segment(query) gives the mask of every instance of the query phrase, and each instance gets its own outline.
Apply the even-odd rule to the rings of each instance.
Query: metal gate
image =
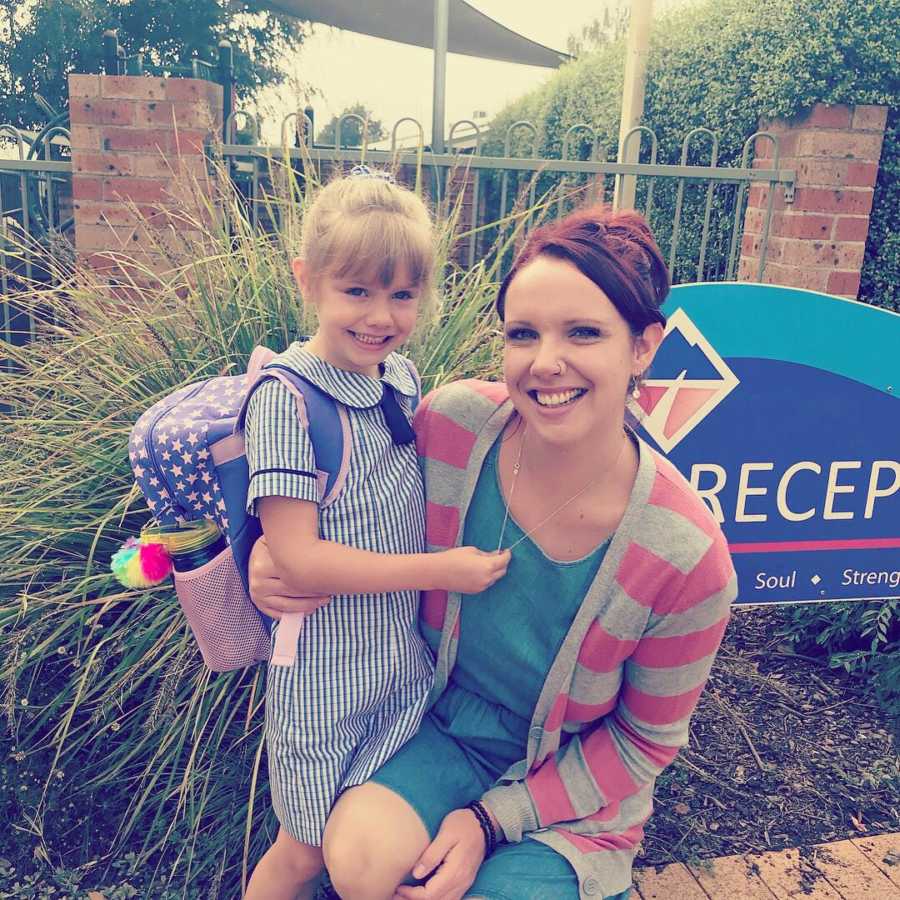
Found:
[[[256,227],[275,228],[278,224],[266,213],[275,166],[288,166],[301,176],[327,180],[332,170],[363,161],[401,173],[428,194],[441,215],[454,214],[457,227],[453,257],[468,268],[497,246],[497,239],[508,229],[524,229],[588,201],[617,204],[622,194],[635,197],[634,206],[646,215],[668,261],[673,282],[735,280],[749,188],[758,185],[768,189],[757,263],[757,278],[762,278],[776,189],[783,191],[787,202],[792,201],[795,172],[781,168],[777,136],[761,131],[747,137],[735,165],[719,163],[719,139],[709,128],[695,128],[683,138],[680,161],[659,163],[657,134],[643,125],[629,131],[624,147],[637,140],[646,162],[624,163],[608,159],[593,127],[586,123],[573,124],[564,134],[560,158],[538,158],[538,127],[524,120],[511,124],[503,137],[501,155],[485,155],[488,134],[472,120],[460,120],[449,129],[447,153],[435,154],[425,145],[423,125],[410,116],[399,120],[382,146],[343,147],[341,127],[353,119],[367,133],[361,118],[351,113],[338,120],[332,147],[310,142],[314,124],[307,114],[290,114],[281,123],[281,144],[264,144],[259,140],[260,125],[252,116],[238,111],[226,123],[223,156],[247,201],[248,214]],[[754,167],[753,152],[763,143],[771,147],[765,167]],[[708,165],[688,165],[689,154],[697,155],[698,147],[708,155]],[[417,129],[411,144],[397,138],[400,127]],[[498,136],[489,135],[496,149]]]
[[[27,292],[33,285],[51,283],[62,266],[73,258],[73,229],[69,130],[54,119],[37,134],[31,134],[8,125],[0,125],[0,340],[19,345],[34,337],[36,323],[34,311],[16,304],[16,294]]]

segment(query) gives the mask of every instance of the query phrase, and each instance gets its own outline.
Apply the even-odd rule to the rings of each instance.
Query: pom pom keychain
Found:
[[[172,571],[172,560],[164,544],[150,540],[142,539],[129,538],[125,543],[113,556],[110,565],[111,571],[121,584],[129,588],[145,589],[162,583]]]

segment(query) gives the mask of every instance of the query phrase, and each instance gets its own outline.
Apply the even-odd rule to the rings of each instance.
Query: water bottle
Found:
[[[144,538],[163,544],[171,557],[174,570],[180,573],[195,570],[209,562],[227,548],[225,536],[216,524],[207,520],[200,520],[173,526],[159,526],[145,530]]]

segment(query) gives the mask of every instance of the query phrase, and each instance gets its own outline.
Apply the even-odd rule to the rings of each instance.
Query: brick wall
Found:
[[[738,276],[739,280],[751,280],[815,290],[850,298],[857,297],[886,118],[886,106],[828,106],[818,103],[806,116],[790,121],[761,122],[760,128],[778,136],[781,154],[778,167],[796,171],[795,196],[792,204],[785,201],[783,187],[776,187],[764,272],[758,280],[760,249],[769,190],[759,185],[751,189],[747,208]],[[758,138],[754,165],[758,168],[773,168],[772,141]]]
[[[126,254],[138,265],[131,270],[145,275],[171,267],[186,253],[185,241],[199,234],[197,223],[209,217],[211,191],[203,143],[221,132],[222,87],[204,80],[94,75],[70,75],[69,80],[72,160],[76,251],[81,261],[119,280],[124,267],[113,259],[116,254]]]

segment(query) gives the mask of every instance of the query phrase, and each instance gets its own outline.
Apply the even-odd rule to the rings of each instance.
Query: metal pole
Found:
[[[448,42],[449,16],[449,0],[434,0],[434,60],[433,95],[432,152],[440,154],[445,153],[444,127],[446,90],[446,62]]]
[[[117,31],[113,29],[107,29],[103,34],[104,71],[106,75],[119,75],[118,43],[117,36]]]
[[[227,144],[230,140],[229,131],[231,127],[230,121],[233,111],[234,72],[232,44],[226,39],[222,39],[218,44],[218,80],[223,90],[223,141]]]
[[[627,148],[623,148],[623,140],[630,129],[640,124],[644,105],[647,60],[653,7],[653,0],[632,0],[627,43],[618,150],[618,162],[623,163],[637,163],[639,154],[640,142],[636,134],[629,143]],[[626,175],[617,180],[614,196],[614,207],[618,209],[635,207],[636,175]],[[623,157],[623,149],[627,156]]]

